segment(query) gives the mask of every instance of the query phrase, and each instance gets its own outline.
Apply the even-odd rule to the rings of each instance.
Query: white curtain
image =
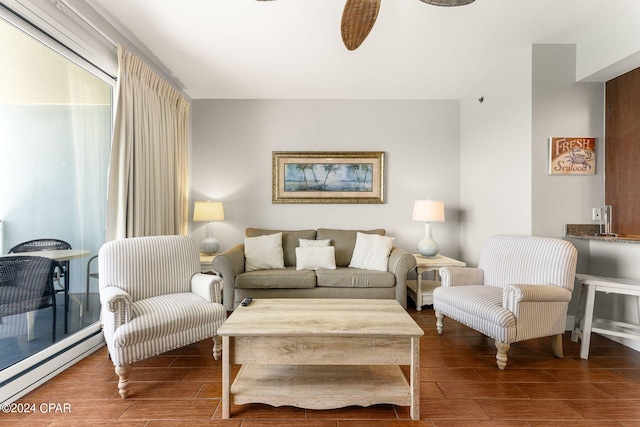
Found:
[[[188,131],[190,104],[174,89],[145,63],[119,46],[118,51],[119,68],[116,95],[116,109],[110,161],[106,235],[106,241],[127,237],[174,234],[186,234],[188,221]]]

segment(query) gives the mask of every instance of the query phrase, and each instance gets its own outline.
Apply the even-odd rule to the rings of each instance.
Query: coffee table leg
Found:
[[[410,385],[411,389],[411,402],[410,413],[412,420],[420,420],[420,365],[419,360],[420,354],[419,337],[413,337],[411,340],[411,349],[412,353],[411,360]]]
[[[222,342],[223,346],[222,353],[223,354],[222,361],[222,419],[230,419],[230,336],[222,336]]]

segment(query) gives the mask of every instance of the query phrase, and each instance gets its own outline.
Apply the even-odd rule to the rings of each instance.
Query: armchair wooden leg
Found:
[[[563,358],[562,336],[562,334],[559,334],[552,337],[552,348],[554,356],[558,358]]]
[[[119,378],[118,389],[120,394],[122,398],[127,398],[130,392],[130,380],[129,376],[131,369],[131,365],[124,365],[122,366],[116,366],[115,371]]]
[[[222,352],[222,348],[221,337],[216,335],[212,337],[214,345],[213,348],[213,356],[215,360],[220,360],[220,357]]]
[[[497,351],[496,357],[497,365],[500,370],[504,370],[507,364],[508,359],[507,357],[507,353],[510,347],[510,343],[505,343],[495,340],[495,344]]]
[[[439,334],[442,334],[443,330],[443,319],[444,317],[441,312],[437,311],[435,311],[436,319],[436,327]]]

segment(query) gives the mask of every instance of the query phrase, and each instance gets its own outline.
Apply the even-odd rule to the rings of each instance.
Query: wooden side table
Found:
[[[417,280],[407,280],[408,294],[415,302],[417,311],[421,311],[423,306],[429,304],[433,304],[433,290],[440,285],[439,269],[442,267],[466,267],[465,263],[439,254],[434,257],[425,257],[419,254],[412,254],[416,260],[417,266],[416,265]],[[422,274],[428,271],[434,271],[434,280],[422,280]]]
[[[219,253],[209,254],[200,253],[201,272],[204,273],[216,273],[213,269],[212,264],[214,259],[218,254]]]

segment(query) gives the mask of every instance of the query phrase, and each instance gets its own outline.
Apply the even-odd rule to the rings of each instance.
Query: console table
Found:
[[[605,319],[594,318],[594,307],[596,292],[632,296],[637,297],[638,311],[640,315],[640,281],[636,280],[621,279],[580,274],[576,274],[580,287],[579,302],[576,314],[574,327],[571,338],[576,343],[581,338],[580,357],[584,359],[588,359],[590,340],[592,332],[631,339],[640,340],[640,324],[632,324]]]
[[[407,293],[415,302],[417,311],[421,311],[423,306],[429,304],[433,304],[433,290],[440,286],[439,268],[444,267],[466,267],[465,263],[439,254],[433,257],[426,257],[419,254],[412,254],[416,260],[417,266],[416,265],[417,280],[407,280]],[[422,274],[428,271],[434,271],[434,280],[422,280]]]

